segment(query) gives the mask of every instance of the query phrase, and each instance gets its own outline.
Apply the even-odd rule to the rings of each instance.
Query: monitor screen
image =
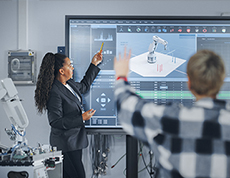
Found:
[[[230,17],[158,17],[110,16],[66,16],[66,45],[66,55],[72,60],[74,67],[74,81],[80,81],[84,75],[94,54],[99,51],[102,43],[104,42],[103,51],[103,60],[99,67],[101,70],[97,77],[93,83],[89,92],[83,96],[83,103],[85,110],[92,108],[97,110],[94,115],[86,124],[86,128],[122,128],[116,116],[116,110],[114,100],[114,83],[115,79],[113,67],[113,61],[115,56],[123,53],[125,46],[133,51],[130,62],[130,71],[128,80],[132,86],[140,96],[157,104],[165,104],[169,102],[180,103],[185,106],[193,105],[195,98],[188,89],[187,85],[186,66],[189,59],[196,51],[203,49],[208,49],[212,50],[221,56],[224,60],[227,72],[225,82],[218,95],[218,99],[223,99],[230,100]]]

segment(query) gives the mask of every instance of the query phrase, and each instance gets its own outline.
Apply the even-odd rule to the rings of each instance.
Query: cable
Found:
[[[126,177],[126,167],[123,171],[123,173]]]
[[[142,169],[137,172],[139,173],[145,170],[149,165],[150,164],[146,165],[147,166]]]
[[[154,154],[151,149],[150,151],[149,149],[150,161],[149,165],[150,169],[150,176],[155,174],[156,172],[155,162],[154,161],[154,165],[152,165],[152,161],[154,157]]]
[[[148,165],[146,164],[143,154],[142,155],[142,159],[147,171],[151,178],[154,176],[156,168],[155,167],[155,162],[153,166],[152,164],[152,162],[153,156],[154,156],[152,151],[150,150],[149,152],[150,156],[150,160]],[[144,143],[139,142],[141,151],[142,153],[143,144]],[[150,170],[147,168],[150,167]]]
[[[148,167],[145,161],[143,154],[142,155],[142,159],[147,171],[149,174],[150,176],[150,170],[149,172]],[[142,142],[139,141],[140,152],[143,153],[142,150],[143,146]]]
[[[25,130],[23,135],[17,130],[13,124],[11,124],[11,126],[13,130],[15,133],[16,134],[17,134],[23,137],[26,135],[26,131]]]
[[[113,168],[126,156],[126,153],[124,154],[117,160],[113,166],[110,167]],[[137,154],[139,155],[137,156],[142,156],[143,156],[142,151],[143,146],[141,144],[140,146],[140,150]],[[139,173],[141,172],[148,167],[148,165],[146,166],[142,169],[137,172]],[[126,172],[125,174],[126,170],[126,167],[123,171],[123,173],[126,177]],[[139,157],[138,158],[138,162],[139,161]]]
[[[92,156],[91,155],[92,161],[92,165],[93,173],[91,178],[98,178],[99,175],[105,175],[108,167],[107,164],[109,150],[109,146],[112,138],[107,135],[96,134],[91,136],[91,143],[90,148]],[[137,154],[139,155],[138,160],[139,163],[139,158],[141,155],[144,166],[145,167],[141,169],[137,172],[139,173],[145,170],[146,169],[151,178],[155,175],[155,166],[156,162],[155,161],[153,165],[152,163],[152,159],[153,161],[154,155],[153,153],[150,149],[149,153],[150,159],[148,165],[146,162],[143,153],[143,148],[144,146],[142,142],[139,142],[139,151]],[[111,169],[115,167],[126,155],[126,153],[125,152],[111,167]],[[126,175],[126,167],[123,171],[123,174]]]
[[[126,153],[120,157],[116,163],[112,166],[110,167],[113,168],[122,160],[120,159],[123,159],[125,155],[126,157]]]
[[[100,175],[106,175],[106,171],[108,167],[107,164],[109,149],[110,142],[109,141],[111,138],[107,135],[96,134],[91,136],[91,142],[92,160],[92,167],[93,171],[92,178],[95,178],[99,176]]]

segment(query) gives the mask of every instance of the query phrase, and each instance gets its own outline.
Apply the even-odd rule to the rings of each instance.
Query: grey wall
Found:
[[[149,15],[179,15],[183,16],[187,15],[204,16],[218,16],[222,13],[229,12],[230,2],[229,0],[158,0],[138,0],[119,0],[115,1],[111,0],[96,0],[92,1],[86,0],[28,0],[28,48],[37,51],[37,58],[38,70],[43,56],[47,51],[56,52],[57,46],[64,46],[65,42],[65,32],[64,25],[65,15]],[[19,23],[18,18],[18,4],[20,0],[0,0],[0,79],[7,78],[7,50],[16,50],[19,46],[18,27]],[[30,123],[27,129],[26,128],[27,134],[28,144],[32,146],[37,146],[37,142],[45,144],[49,143],[48,138],[50,129],[48,124],[46,115],[38,115],[34,103],[34,94],[35,86],[16,86],[20,96],[24,101],[22,103],[28,116]],[[111,149],[109,161],[108,162],[110,168],[125,152],[125,136],[119,138],[115,136]],[[10,128],[10,123],[0,103],[0,143],[10,146],[13,144],[6,135],[3,128]],[[108,171],[109,175],[104,177],[124,177],[123,172],[125,165],[125,158],[113,169]],[[88,177],[92,172],[89,156],[89,148],[84,151],[84,155],[83,159]],[[138,177],[147,177],[145,173],[141,173]],[[144,166],[140,163],[140,169]]]

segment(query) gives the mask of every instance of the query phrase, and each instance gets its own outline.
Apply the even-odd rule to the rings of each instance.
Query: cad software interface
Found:
[[[69,19],[69,36],[69,58],[73,61],[74,69],[74,77],[75,81],[80,81],[84,75],[94,54],[99,52],[102,42],[104,42],[103,51],[103,62],[98,66],[102,69],[93,83],[89,92],[84,97],[84,107],[86,111],[91,108],[96,109],[96,112],[90,120],[86,122],[86,127],[117,128],[121,127],[116,116],[116,109],[114,101],[114,85],[115,79],[113,67],[113,61],[115,56],[119,54],[123,54],[125,46],[133,52],[130,61],[130,71],[128,80],[132,86],[136,89],[136,93],[144,98],[152,101],[157,104],[165,104],[169,102],[177,102],[189,107],[196,100],[188,89],[187,85],[186,66],[189,59],[196,51],[203,49],[210,49],[221,55],[224,60],[227,72],[225,82],[218,95],[218,99],[225,99],[230,100],[230,21],[212,20],[143,20],[134,20],[84,19]]]

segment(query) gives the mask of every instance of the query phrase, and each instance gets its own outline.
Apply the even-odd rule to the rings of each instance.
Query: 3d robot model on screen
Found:
[[[158,43],[160,43],[164,45],[164,50],[168,49],[167,48],[167,46],[168,42],[164,40],[157,36],[153,36],[153,41],[149,46],[149,50],[148,48],[149,52],[149,55],[148,53],[147,59],[148,63],[151,63],[152,64],[156,62],[156,54],[154,53],[157,47]]]

